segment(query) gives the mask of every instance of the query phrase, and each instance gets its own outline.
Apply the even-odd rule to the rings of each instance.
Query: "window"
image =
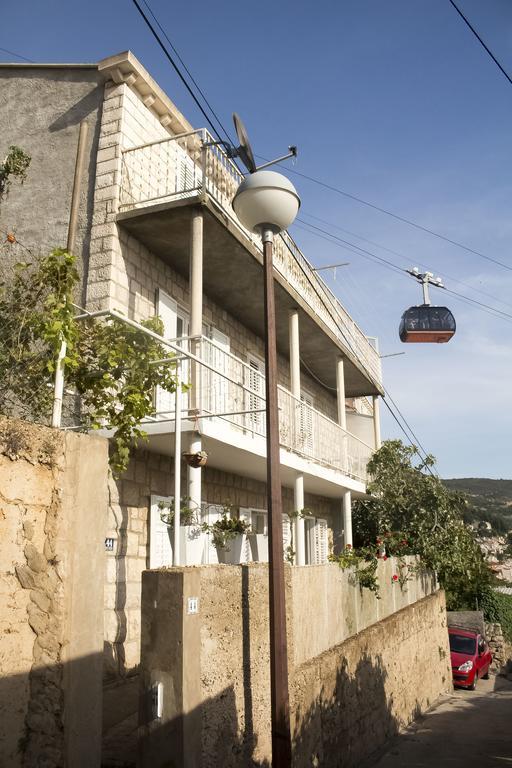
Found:
[[[264,420],[265,413],[260,409],[265,408],[265,382],[264,377],[265,367],[263,361],[253,356],[248,356],[248,368],[245,369],[246,373],[246,377],[245,386],[256,394],[246,393],[246,410],[253,412],[246,414],[245,422],[248,429],[261,435],[265,435]]]
[[[171,527],[162,521],[162,511],[158,506],[160,502],[170,503],[173,497],[165,497],[152,495],[150,501],[149,542],[149,568],[157,568],[172,565],[172,550],[171,541],[172,531]]]
[[[301,394],[299,434],[300,434],[300,446],[302,451],[311,456],[313,452],[313,413],[311,409],[313,406],[313,397],[305,392]]]
[[[229,383],[227,378],[220,374],[230,375],[230,359],[227,354],[230,350],[230,341],[228,336],[215,328],[211,327],[207,333],[213,344],[206,343],[206,361],[214,370],[204,368],[203,379],[205,409],[211,413],[227,413],[232,410],[237,410],[232,405],[229,396]]]
[[[188,314],[178,306],[176,301],[162,290],[158,288],[156,300],[156,313],[162,320],[164,327],[164,338],[170,341],[189,336],[189,321]],[[175,409],[175,395],[159,387],[156,391],[155,400],[156,411],[165,417],[173,417]],[[184,382],[188,382],[189,374],[189,363],[186,359],[181,362],[181,377]],[[182,406],[185,410],[188,405],[188,395],[185,391],[182,395]],[[171,349],[168,354],[171,355]]]
[[[328,558],[328,537],[327,533],[328,529],[327,522],[325,519],[310,517],[304,518],[305,530],[305,560],[306,564],[322,564],[327,562]]]

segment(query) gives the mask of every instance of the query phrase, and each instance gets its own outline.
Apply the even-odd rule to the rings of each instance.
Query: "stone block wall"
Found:
[[[122,677],[137,672],[140,661],[140,640],[141,574],[149,565],[149,512],[151,495],[172,496],[174,491],[174,458],[138,449],[134,454],[127,471],[119,480],[109,477],[109,508],[105,537],[114,539],[114,550],[106,553],[105,578],[105,676],[109,678]],[[236,507],[265,509],[267,504],[265,483],[206,466],[202,471],[202,499],[211,505],[229,502]],[[326,519],[332,532],[337,518],[340,514],[340,505],[330,499],[306,494],[305,503],[319,517]],[[283,509],[285,513],[293,512],[293,489],[283,488]],[[182,487],[186,488],[186,474],[183,468]]]
[[[12,420],[0,419],[0,517],[2,528],[0,539],[0,764],[14,768],[44,765],[50,768],[66,765],[88,768],[99,767],[101,751],[101,684],[102,680],[104,531],[107,508],[107,442],[100,438],[65,433]]]
[[[220,766],[230,768],[270,764],[268,572],[264,563],[244,566],[215,566],[149,571],[143,574],[141,712],[140,766],[155,768],[166,765],[171,756],[177,765],[196,768]],[[285,572],[291,719],[295,766],[355,766],[452,687],[444,594],[435,589],[435,580],[421,582],[383,619],[376,607],[365,612],[363,601],[377,602],[375,596],[334,575],[339,566],[331,564],[297,569],[286,567]],[[162,715],[157,719],[149,701],[150,688],[161,683]],[[198,597],[198,613],[188,613],[188,597]],[[383,595],[396,587],[382,583]]]

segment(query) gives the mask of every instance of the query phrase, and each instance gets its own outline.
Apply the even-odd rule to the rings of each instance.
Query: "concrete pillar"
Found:
[[[189,333],[191,337],[198,337],[202,336],[203,314],[203,213],[201,208],[197,208],[192,212],[190,234],[190,257],[189,272],[190,312]],[[189,409],[192,415],[201,411],[201,370],[198,364],[191,362],[190,367],[190,377],[191,387],[189,391]],[[201,469],[188,466],[187,473],[188,496],[191,506],[200,509],[201,503]],[[188,447],[188,453],[195,453],[202,450],[201,434],[197,429],[191,435]],[[199,337],[197,341],[192,339],[190,346],[190,350],[193,354],[200,355],[201,347]]]
[[[374,435],[375,449],[378,450],[381,446],[380,416],[380,404],[378,396],[373,396],[373,413]]]
[[[344,546],[348,545],[353,546],[352,527],[351,493],[351,491],[345,491],[343,498],[343,517],[344,539]]]
[[[300,401],[301,392],[300,373],[300,352],[299,319],[298,310],[294,309],[289,312],[289,339],[290,373],[291,391],[292,395]],[[305,565],[305,532],[304,519],[300,516],[295,519],[295,564],[300,565]],[[304,478],[302,474],[297,474],[294,484],[294,508],[296,512],[304,509]]]
[[[344,365],[342,358],[338,358],[336,365],[337,404],[338,412],[338,422],[343,429],[346,430],[346,420],[345,397]]]

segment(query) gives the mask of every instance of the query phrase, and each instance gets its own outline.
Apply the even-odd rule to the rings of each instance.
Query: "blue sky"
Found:
[[[256,152],[266,158],[282,154],[291,142],[300,148],[295,169],[438,231],[510,266],[511,220],[512,88],[446,0],[339,0],[335,2],[233,2],[180,4],[151,0],[151,7],[226,127],[231,131],[231,112],[242,114]],[[433,294],[434,302],[449,304],[457,318],[458,331],[447,345],[401,345],[396,334],[400,315],[407,306],[420,302],[420,290],[413,280],[370,262],[310,233],[299,223],[290,230],[309,259],[317,265],[349,260],[350,265],[324,277],[366,333],[379,336],[381,354],[407,353],[383,360],[386,385],[425,448],[436,456],[441,476],[511,477],[511,439],[512,319],[499,319],[446,295]],[[44,3],[3,0],[0,46],[37,61],[95,61],[129,47],[192,122],[200,128],[205,122],[143,23],[130,0],[78,3],[48,0]],[[301,217],[404,267],[425,264],[453,290],[512,314],[512,272],[291,174],[302,199]],[[459,0],[459,5],[508,71],[512,73],[512,4],[507,0]],[[383,436],[399,436],[396,426],[383,408]],[[333,228],[347,229],[402,255],[397,256]],[[0,61],[14,58],[0,51]]]

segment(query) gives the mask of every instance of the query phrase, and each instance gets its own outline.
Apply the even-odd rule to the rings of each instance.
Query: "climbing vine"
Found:
[[[48,420],[53,398],[53,380],[56,362],[62,343],[66,343],[67,352],[64,359],[66,388],[75,392],[79,398],[80,421],[84,428],[113,430],[111,462],[114,471],[121,472],[127,467],[131,446],[146,435],[140,424],[146,417],[154,413],[153,392],[158,385],[173,393],[176,384],[174,364],[160,361],[173,357],[168,350],[153,336],[116,318],[77,321],[73,295],[79,277],[74,256],[61,249],[57,249],[39,260],[17,264],[11,276],[0,284],[0,413],[42,421]],[[141,323],[145,328],[160,335],[164,332],[160,318],[154,317]]]

